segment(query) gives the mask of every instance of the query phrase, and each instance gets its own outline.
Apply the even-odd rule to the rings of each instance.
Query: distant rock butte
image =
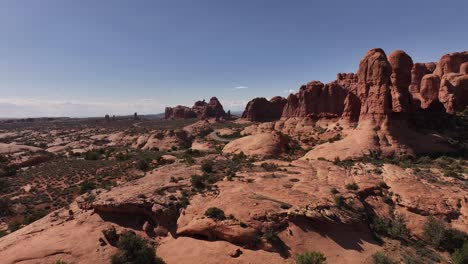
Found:
[[[411,57],[403,51],[399,50],[393,51],[387,56],[383,49],[375,48],[368,51],[361,60],[357,73],[339,73],[336,80],[328,84],[324,84],[318,81],[313,81],[301,86],[298,93],[289,95],[287,99],[280,97],[274,97],[269,101],[264,98],[255,98],[248,103],[242,117],[251,121],[265,122],[294,117],[325,118],[343,117],[356,121],[369,118],[383,118],[390,115],[404,117],[424,112],[438,112],[452,114],[459,111],[463,111],[468,105],[468,51],[451,53],[442,56],[438,63],[414,63]]]
[[[189,119],[193,118],[206,119],[212,118],[221,119],[227,119],[229,115],[224,111],[223,107],[219,101],[216,97],[212,97],[208,103],[204,100],[195,102],[194,106],[190,107],[180,105],[175,107],[166,107],[165,112],[165,119]]]

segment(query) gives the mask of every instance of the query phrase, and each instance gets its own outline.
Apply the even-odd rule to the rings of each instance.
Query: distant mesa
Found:
[[[212,118],[219,119],[225,119],[225,120],[230,118],[230,114],[225,112],[222,105],[216,97],[212,97],[208,103],[204,100],[195,102],[195,103],[191,108],[186,106],[166,107],[165,112],[165,119],[193,119],[191,118],[206,119]]]

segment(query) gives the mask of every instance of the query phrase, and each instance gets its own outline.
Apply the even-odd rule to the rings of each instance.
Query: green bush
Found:
[[[210,160],[206,160],[202,163],[201,167],[202,171],[206,173],[210,173],[213,172],[213,162]]]
[[[36,211],[26,215],[23,221],[23,224],[27,225],[33,222],[42,218],[47,215],[47,211],[43,210],[39,210],[37,211]]]
[[[120,252],[112,257],[111,264],[165,264],[165,262],[161,259],[155,255],[155,252],[153,247],[149,245],[147,241],[137,235],[132,231],[122,233],[119,237],[119,240],[117,244]]]
[[[211,185],[217,181],[217,179],[215,176],[208,174],[207,174],[200,175],[192,175],[191,178],[191,183],[193,188],[197,191],[202,191],[206,189],[211,189]]]
[[[92,151],[88,151],[84,153],[84,159],[87,160],[99,160],[101,156],[101,152],[94,150],[90,150]]]
[[[280,240],[276,233],[271,229],[270,229],[266,231],[263,236],[270,244],[274,244],[280,241]]]
[[[17,221],[12,221],[14,222],[9,223],[8,228],[11,231],[9,232],[13,232],[21,228],[21,223]]]
[[[403,217],[398,215],[395,219],[383,218],[374,218],[372,227],[373,227],[374,232],[386,236],[397,239],[407,238],[409,234],[409,230],[406,226],[406,222],[404,218]]]
[[[84,182],[80,183],[80,193],[83,194],[95,189],[96,187],[96,186],[93,182],[87,181],[82,181]]]
[[[224,211],[216,207],[210,207],[212,208],[208,208],[205,212],[205,216],[209,217],[210,218],[215,220],[219,220],[221,221],[226,219],[226,217]]]
[[[0,194],[7,192],[8,190],[9,185],[8,184],[6,180],[5,179],[1,179],[0,177]]]
[[[452,263],[455,264],[464,264],[468,263],[468,242],[465,242],[463,246],[459,249],[455,250],[454,253],[451,254]]]
[[[315,252],[306,252],[302,254],[299,254],[296,258],[296,263],[299,264],[321,264],[325,263],[326,259],[326,258],[323,253],[313,251]]]
[[[372,255],[373,263],[376,264],[398,264],[398,262],[393,260],[382,252],[378,251],[380,252],[377,252]]]
[[[346,189],[351,190],[355,190],[355,191],[359,189],[359,185],[358,187],[357,183],[354,182],[346,185]]]
[[[429,216],[423,228],[423,234],[425,241],[426,241],[433,246],[450,252],[453,252],[461,248],[468,239],[468,235],[464,233],[454,229],[449,229],[445,228],[444,224],[431,216]]]
[[[334,197],[335,205],[339,208],[340,208],[345,205],[344,201],[344,197],[341,195],[337,195],[335,196]]]
[[[143,160],[139,160],[137,164],[137,168],[140,170],[145,172],[149,170],[150,166],[149,167],[149,162],[147,160],[141,159]]]

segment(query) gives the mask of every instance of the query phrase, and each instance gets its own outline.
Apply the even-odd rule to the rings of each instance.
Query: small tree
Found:
[[[207,160],[203,162],[201,166],[202,171],[203,171],[207,173],[209,173],[213,172],[213,162],[211,160]]]
[[[314,251],[312,252],[306,252],[302,254],[299,254],[296,258],[296,263],[299,264],[320,264],[325,263],[326,259],[326,258],[323,253]]]
[[[380,252],[377,252],[372,255],[373,263],[376,264],[397,264],[399,263],[395,261],[386,255],[382,252],[378,251]]]
[[[468,242],[465,242],[462,248],[458,249],[451,255],[452,263],[455,264],[464,264],[468,263]]]
[[[166,264],[163,260],[155,255],[154,248],[148,244],[148,242],[133,232],[129,231],[121,234],[117,245],[120,251],[120,252],[112,257],[112,264],[126,264],[130,263],[139,264]]]
[[[221,220],[221,221],[226,219],[226,217],[224,211],[216,207],[210,207],[212,208],[208,208],[205,212],[205,216],[206,216],[215,220]]]

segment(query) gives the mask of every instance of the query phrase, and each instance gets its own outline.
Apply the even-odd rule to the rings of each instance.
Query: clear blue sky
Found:
[[[374,47],[381,47],[388,53],[395,49],[403,49],[411,55],[414,61],[437,61],[442,54],[468,49],[468,1],[366,1],[204,0],[18,0],[2,0],[0,6],[0,117],[41,115],[98,116],[105,114],[146,113],[157,113],[163,111],[166,105],[186,104],[191,105],[195,100],[217,96],[228,109],[241,110],[245,102],[254,97],[261,96],[287,95],[287,90],[296,90],[301,84],[311,80],[332,81],[338,72],[355,72],[360,59],[367,50]]]

